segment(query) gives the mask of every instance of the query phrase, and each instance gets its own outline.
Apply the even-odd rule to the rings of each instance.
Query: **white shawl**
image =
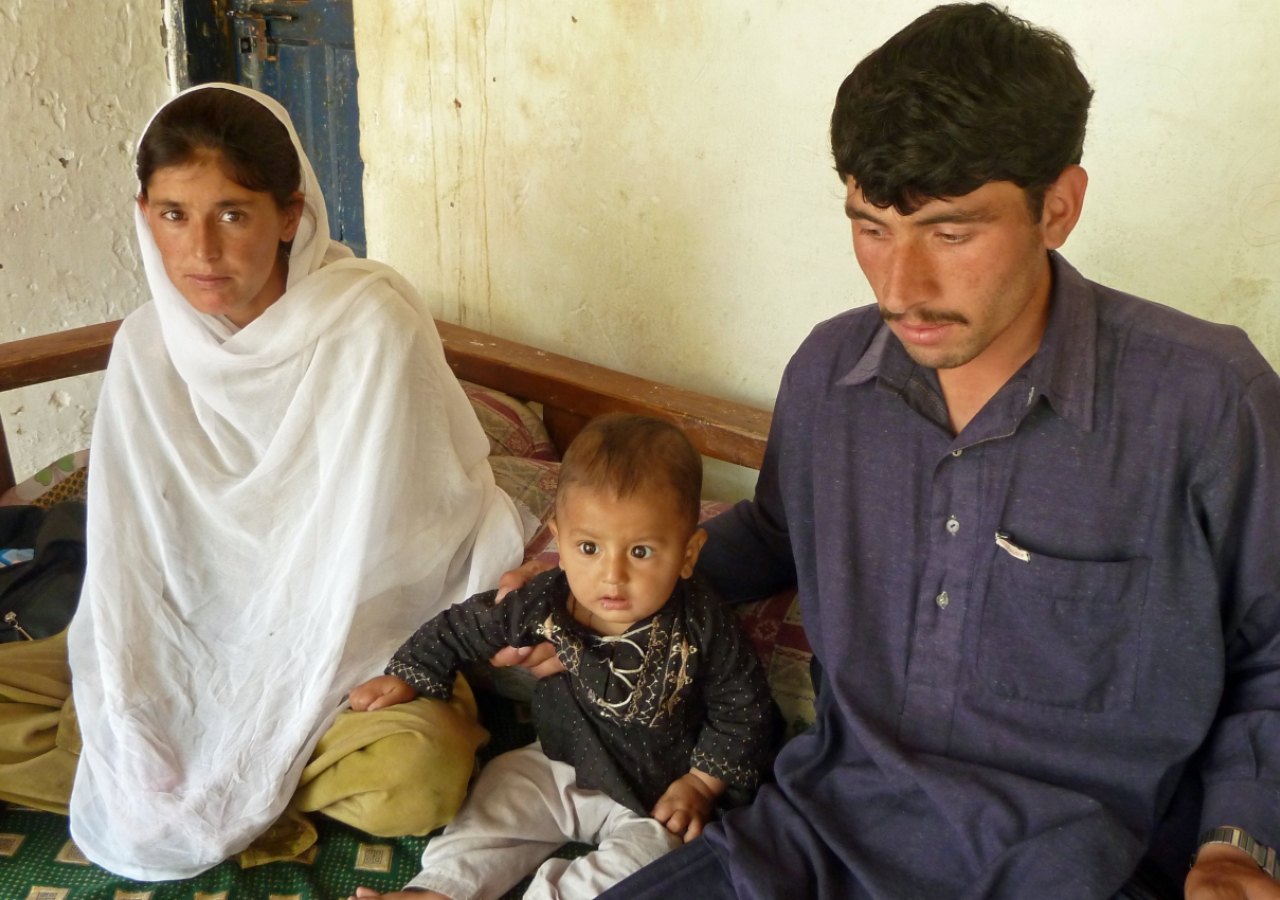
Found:
[[[352,687],[381,671],[396,647],[432,614],[496,583],[521,558],[522,521],[510,499],[496,488],[487,460],[488,442],[447,363],[429,311],[411,286],[386,265],[359,259],[328,237],[328,217],[316,178],[284,109],[261,93],[219,84],[256,98],[286,125],[301,159],[305,205],[282,298],[240,332],[192,308],[169,280],[146,220],[136,213],[137,233],[153,299],[127,318],[116,339],[96,417],[88,513],[88,561],[84,591],[68,639],[83,746],[71,800],[71,835],[87,857],[110,871],[142,881],[191,877],[245,847],[281,814],[319,737],[330,725]]]

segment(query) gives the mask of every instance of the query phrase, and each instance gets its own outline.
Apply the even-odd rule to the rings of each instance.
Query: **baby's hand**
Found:
[[[401,679],[392,675],[383,675],[372,679],[353,689],[349,695],[349,701],[352,709],[356,711],[371,711],[410,701],[417,696],[417,691]]]
[[[671,784],[651,812],[652,817],[666,826],[671,833],[682,836],[686,843],[700,835],[704,826],[712,817],[716,797],[726,788],[723,782],[696,769],[692,770]]]

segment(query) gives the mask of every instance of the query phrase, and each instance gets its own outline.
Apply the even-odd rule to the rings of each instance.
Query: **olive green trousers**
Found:
[[[489,737],[478,722],[476,704],[468,684],[459,676],[451,702],[422,699],[372,712],[343,711],[318,743],[284,815],[239,856],[245,866],[298,856],[315,844],[317,832],[305,814],[317,811],[368,833],[382,836],[423,835],[452,820],[464,798],[474,766],[476,749]],[[47,639],[0,644],[0,800],[67,815],[80,747],[64,633]]]

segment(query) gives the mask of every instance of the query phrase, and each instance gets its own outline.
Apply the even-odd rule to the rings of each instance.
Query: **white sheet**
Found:
[[[522,555],[522,523],[511,500],[494,486],[485,436],[447,364],[430,313],[412,288],[387,266],[359,259],[328,237],[328,220],[318,184],[283,108],[262,94],[235,88],[258,99],[286,124],[302,159],[305,210],[293,248],[286,294],[239,333],[189,306],[168,279],[144,216],[135,219],[153,300],[128,317],[114,344],[94,428],[85,589],[68,637],[75,696],[84,743],[71,800],[72,838],[89,859],[116,873],[142,881],[191,877],[242,849],[280,815],[316,742],[334,718],[350,688],[380,671],[401,641],[435,612],[495,583]]]

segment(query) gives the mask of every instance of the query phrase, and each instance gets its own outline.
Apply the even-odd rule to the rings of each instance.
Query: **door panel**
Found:
[[[233,0],[237,81],[275,97],[288,110],[317,175],[328,206],[331,236],[351,247],[360,256],[366,255],[362,189],[363,164],[359,152],[359,121],[356,88],[358,73],[355,58],[351,0],[301,0],[267,3]]]

